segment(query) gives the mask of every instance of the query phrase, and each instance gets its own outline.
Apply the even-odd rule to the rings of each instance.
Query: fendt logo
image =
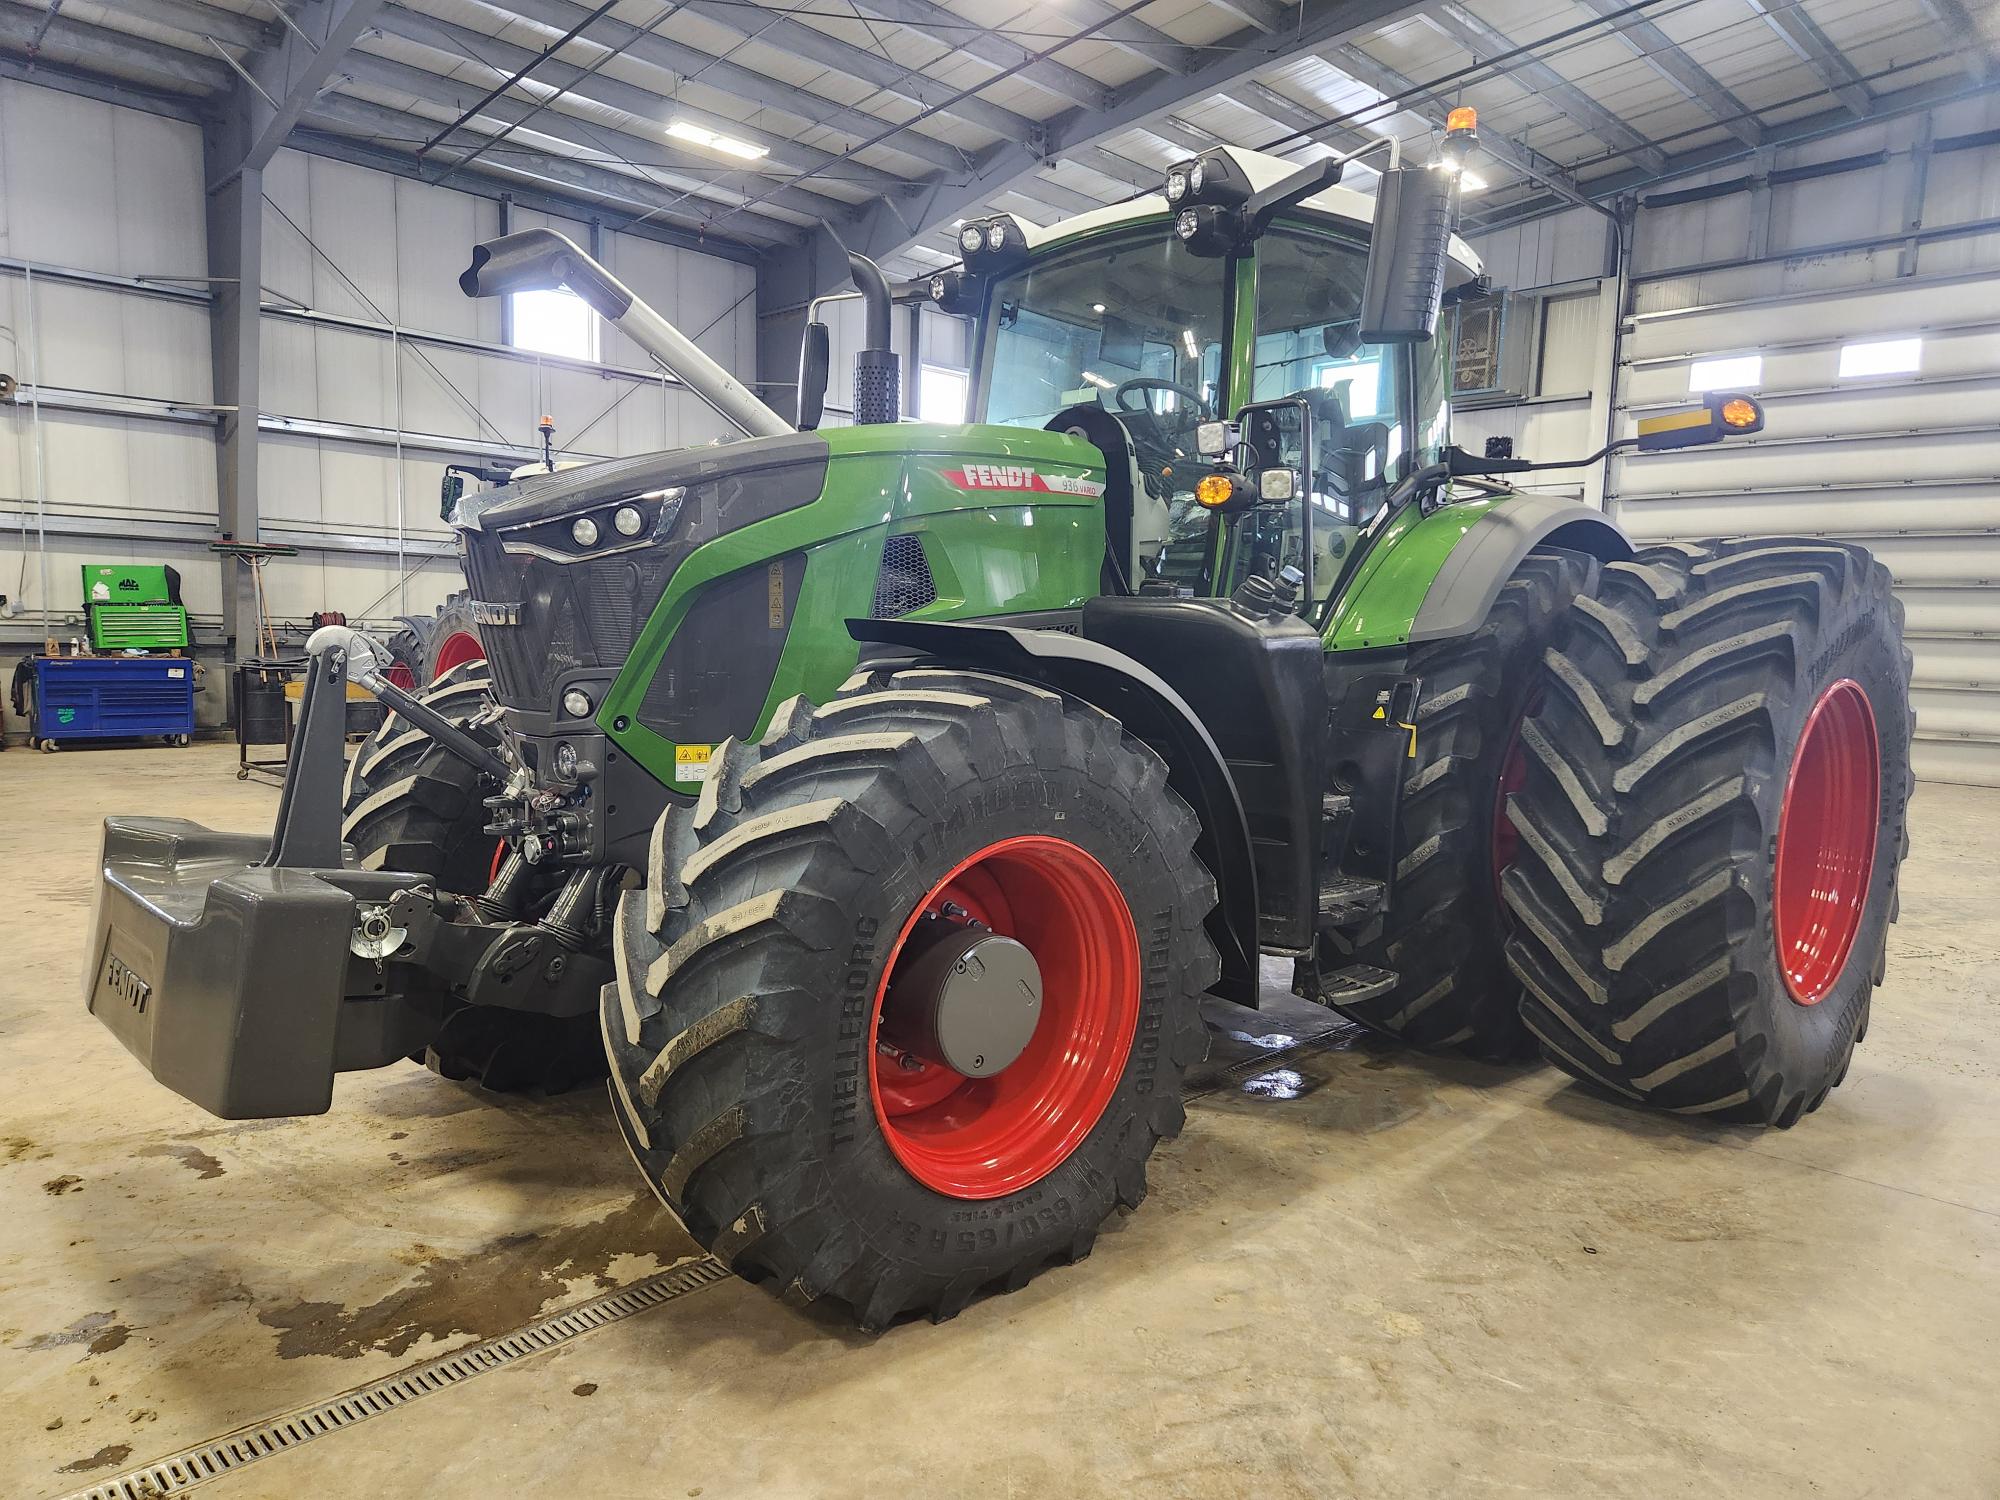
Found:
[[[107,955],[104,980],[107,990],[125,1001],[134,1010],[141,1014],[145,1012],[150,993],[150,984],[142,979],[115,955]]]
[[[992,464],[968,464],[964,469],[944,471],[944,478],[960,489],[1074,494],[1096,497],[1105,493],[1105,483],[1096,480],[1059,475],[1046,475],[1029,466]]]

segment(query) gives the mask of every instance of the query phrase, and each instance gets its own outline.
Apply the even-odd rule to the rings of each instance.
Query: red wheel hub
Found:
[[[1781,806],[1775,869],[1774,921],[1777,952],[1786,987],[1794,1002],[1811,1006],[1826,996],[1846,966],[1867,903],[1876,849],[1881,775],[1878,737],[1870,700],[1857,682],[1845,678],[1829,686],[1812,706],[1794,754]]]
[[[1002,840],[966,858],[932,888],[902,925],[874,998],[869,1038],[870,1082],[877,1119],[898,1162],[923,1185],[949,1197],[977,1200],[997,1198],[1031,1185],[1065,1161],[1097,1123],[1117,1090],[1137,1028],[1140,998],[1140,960],[1136,928],[1118,884],[1099,862],[1079,847],[1056,837],[1030,835]],[[883,1003],[916,923],[949,904],[1029,950],[1042,971],[1042,1007],[1033,1036],[1013,1064],[987,1078],[967,1078],[934,1059],[909,1057],[885,1048],[880,1037]]]
[[[470,632],[459,631],[451,634],[440,643],[433,669],[433,681],[466,662],[484,660],[486,654],[478,637]]]

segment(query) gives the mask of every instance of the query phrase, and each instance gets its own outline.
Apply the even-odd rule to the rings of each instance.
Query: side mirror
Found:
[[[450,524],[456,508],[465,493],[465,475],[448,470],[443,476],[440,489],[440,518]]]
[[[806,324],[802,341],[798,380],[796,428],[801,431],[816,430],[824,416],[824,403],[830,375],[830,333],[828,325],[814,320]]]
[[[1444,286],[1458,183],[1457,173],[1421,168],[1395,168],[1384,173],[1380,181],[1360,319],[1360,340],[1372,344],[1428,343],[1434,336]]]

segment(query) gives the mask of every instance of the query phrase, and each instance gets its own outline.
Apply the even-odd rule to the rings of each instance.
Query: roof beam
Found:
[[[689,210],[747,214],[768,234],[782,237],[796,232],[797,226],[780,220],[760,219],[755,210],[741,207],[743,199],[760,198],[777,207],[812,218],[846,214],[851,205],[792,186],[773,186],[755,165],[734,166],[666,141],[654,141],[539,107],[533,101],[506,95],[481,102],[487,90],[474,80],[451,79],[387,58],[358,53],[348,59],[343,72],[354,82],[410,95],[457,116],[476,105],[475,117],[515,126],[597,156],[618,158],[616,164],[600,160],[593,164],[615,172],[621,165],[652,179],[654,185],[690,196]],[[493,145],[492,132],[469,127],[453,132],[451,139],[462,149]],[[511,140],[480,159],[503,161],[515,152]],[[451,165],[440,157],[431,164],[448,175]]]
[[[1855,119],[1869,118],[1874,112],[1872,95],[1851,63],[1795,0],[1744,0],[1809,68]]]
[[[206,57],[60,16],[42,34],[38,56],[42,64],[68,65],[98,75],[131,75],[178,93],[220,94],[228,92],[234,80],[227,65],[218,58]],[[31,10],[16,4],[0,5],[0,48],[27,58],[46,6],[37,4]]]
[[[1423,89],[1408,77],[1364,51],[1359,45],[1345,45],[1321,51],[1322,60],[1386,99],[1397,99],[1396,109],[1415,114],[1435,127],[1443,126],[1453,104],[1433,91]],[[1592,207],[1592,201],[1570,171],[1532,148],[1482,125],[1478,133],[1479,149],[1499,162],[1542,184],[1565,201],[1577,206]]]
[[[789,52],[840,73],[861,80],[925,108],[938,107],[942,113],[1010,139],[1038,138],[1041,127],[1027,117],[977,97],[954,98],[962,91],[866,48],[854,45],[781,13],[731,0],[687,0],[681,8],[745,38]],[[878,134],[889,121],[869,116],[870,126],[856,133],[864,140]],[[582,8],[565,2],[560,8],[576,14]],[[778,84],[781,92],[797,92],[793,86]],[[962,37],[950,44],[963,51]],[[549,0],[535,0],[535,7],[545,7]]]
[[[279,7],[286,28],[276,43],[244,59],[250,88],[247,148],[242,158],[224,171],[222,182],[243,171],[260,171],[276,154],[307,109],[330,82],[343,56],[370,27],[387,0],[303,0],[295,15]]]
[[[1733,141],[1715,143],[1671,156],[1666,172],[1655,174],[1633,167],[1591,181],[1592,191],[1604,202],[1622,194],[1635,193],[1674,177],[1703,171],[1753,156],[1752,151]],[[1954,77],[1875,96],[1870,119],[1881,121],[1936,107],[1977,92],[1963,80]],[[1853,123],[1843,106],[1768,127],[1763,149],[1767,152],[1842,131]],[[1496,207],[1472,233],[1484,233],[1560,210],[1561,205],[1542,198],[1529,198]]]
[[[560,186],[629,211],[648,214],[704,232],[702,209],[710,206],[655,182],[554,153],[512,147],[504,153],[485,156],[476,171],[486,175],[517,174],[540,186]],[[373,142],[423,139],[437,124],[388,107],[345,95],[331,94],[317,98],[307,112],[307,120],[320,129],[340,134],[360,134]],[[769,244],[791,238],[797,227],[747,213],[739,215],[740,230],[733,231],[738,243],[748,241]],[[484,137],[475,132],[460,131],[447,139],[455,143],[477,145]]]
[[[673,116],[766,148],[770,164],[831,176],[877,192],[908,191],[908,180],[852,160],[842,162],[834,154],[797,143],[790,135],[750,125],[682,101],[671,101]],[[381,14],[381,29],[463,63],[468,60],[502,76],[537,60],[537,51],[391,3]],[[655,91],[551,57],[537,66],[536,79],[573,96],[665,124],[668,101]]]
[[[117,11],[123,15],[154,22],[196,37],[245,48],[260,49],[274,44],[279,23],[263,23],[256,18],[205,4],[198,0],[118,0]]]
[[[849,0],[859,10],[933,38],[954,51],[965,53],[1001,69],[1019,69],[1017,75],[1056,97],[1087,109],[1101,109],[1109,103],[1112,90],[1073,68],[1048,58],[1029,61],[1034,55],[1024,46],[987,29],[973,27],[964,17],[930,0]],[[1103,14],[1111,14],[1114,8],[1106,4]]]
[[[1544,61],[1465,9],[1457,0],[1446,0],[1422,13],[1422,19],[1475,57],[1508,57],[1507,61],[1484,64],[1499,73],[1517,75],[1568,115],[1572,121],[1653,172],[1664,170],[1668,155]]]
[[[1093,35],[1093,39],[1112,45],[1163,71],[1178,74],[1186,73],[1196,66],[1196,50],[1137,18],[1126,16],[1103,25]],[[1102,23],[1122,8],[1103,0],[1052,0],[1053,7],[1088,25]]]
[[[1757,115],[1653,22],[1629,10],[1622,0],[1580,0],[1585,8],[1610,23],[1630,49],[1647,65],[1747,146],[1761,146],[1764,132]]]
[[[1944,34],[1951,49],[1974,82],[1984,84],[1993,81],[1995,66],[1990,45],[1960,0],[1918,0],[1924,12]]]
[[[769,110],[843,132],[857,140],[871,139],[889,123],[882,118],[773,79],[744,66],[607,16],[593,28],[592,41],[620,50],[623,56]],[[567,0],[480,0],[496,14],[508,19],[525,19],[561,34],[590,12]],[[905,129],[883,146],[949,171],[964,170],[971,157],[954,145]],[[743,36],[752,28],[739,6],[720,7],[723,16],[707,16]],[[796,22],[774,22],[766,35],[778,46],[792,46],[794,40],[780,26],[802,26]],[[846,71],[840,63],[802,52],[836,71]],[[815,31],[830,47],[845,46]],[[693,4],[684,8],[706,16],[706,9]],[[949,91],[936,85],[940,97]],[[751,12],[767,20],[769,13]]]
[[[1259,31],[1274,36],[1282,34],[1291,27],[1295,13],[1279,0],[1210,0],[1219,8],[1240,18]]]
[[[1378,133],[1343,124],[1331,126],[1325,112],[1298,103],[1257,80],[1251,79],[1240,84],[1226,96],[1243,107],[1275,123],[1295,131],[1310,131],[1311,139],[1323,142],[1342,152],[1356,151],[1377,137]],[[1307,140],[1298,140],[1277,148],[1281,152],[1295,150],[1306,144]]]
[[[1186,76],[1151,75],[1116,89],[1111,107],[1101,111],[1071,111],[1047,123],[1047,143],[1039,153],[1032,144],[1010,139],[981,151],[968,172],[931,179],[912,210],[886,203],[869,204],[837,224],[841,242],[880,260],[928,237],[937,226],[974,213],[1000,193],[1028,179],[1047,160],[1074,159],[1136,127],[1145,127],[1191,100],[1234,92],[1242,81],[1301,50],[1336,45],[1418,12],[1426,0],[1304,0],[1295,29],[1279,40],[1250,29],[1231,34],[1207,51],[1208,61]],[[846,281],[846,259],[831,234],[817,231],[775,260],[774,285],[799,289],[802,300]]]

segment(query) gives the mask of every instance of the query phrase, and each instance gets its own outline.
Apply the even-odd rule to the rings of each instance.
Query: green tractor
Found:
[[[1339,159],[1308,169],[1227,148],[1173,168],[1161,192],[1041,230],[1004,215],[962,225],[958,268],[900,289],[853,257],[869,337],[856,365],[854,425],[822,430],[827,339],[808,327],[796,422],[784,421],[566,240],[535,230],[480,247],[463,282],[473,296],[567,284],[742,429],[741,439],[448,491],[484,655],[412,693],[386,680],[381,648],[340,626],[321,631],[275,836],[219,834],[176,819],[110,818],[86,984],[91,1008],[164,1084],[229,1119],[326,1111],[335,1073],[415,1057],[490,1086],[560,1088],[607,1072],[618,1124],[648,1183],[717,1258],[795,1298],[834,1297],[870,1328],[913,1310],[939,1316],[1085,1253],[1113,1209],[1138,1207],[1155,1145],[1182,1127],[1181,1080],[1205,1052],[1204,994],[1255,1007],[1263,957],[1291,959],[1296,992],[1418,1047],[1497,1060],[1541,1053],[1594,1088],[1662,1109],[1788,1126],[1842,1079],[1881,974],[1910,792],[1908,662],[1886,570],[1855,546],[1765,538],[1637,549],[1597,510],[1504,487],[1523,461],[1476,459],[1451,446],[1439,304],[1479,284],[1477,259],[1452,234],[1454,173],[1390,166],[1373,201],[1338,186]],[[898,423],[892,306],[919,297],[972,320],[971,423]],[[1638,449],[1709,441],[1762,424],[1755,401],[1732,395],[1641,426]],[[340,701],[353,675],[393,709],[341,776]]]

